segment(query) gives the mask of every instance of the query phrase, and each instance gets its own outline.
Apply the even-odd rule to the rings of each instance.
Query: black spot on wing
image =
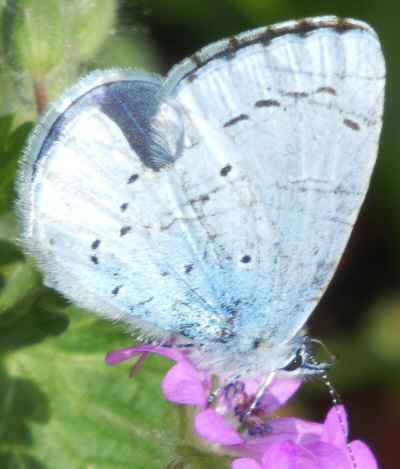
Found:
[[[92,243],[91,248],[93,249],[97,249],[99,246],[101,242],[99,239],[97,239]]]
[[[360,130],[360,126],[355,122],[349,119],[344,119],[344,124],[349,127],[349,128],[353,130],[358,131]]]
[[[309,96],[309,94],[305,92],[289,92],[285,95],[298,99],[299,98],[305,98]]]
[[[185,266],[185,273],[188,274],[192,271],[193,267],[193,264],[189,264]]]
[[[90,259],[95,265],[98,265],[99,263],[98,257],[96,256],[91,256]]]
[[[128,203],[123,203],[120,207],[121,211],[125,211],[127,209],[128,205]]]
[[[223,126],[225,128],[229,127],[241,121],[250,119],[248,115],[244,114],[242,114],[226,122]]]
[[[316,90],[317,93],[325,93],[337,96],[337,90],[329,86],[325,86],[327,87],[321,87]]]
[[[232,170],[232,166],[229,164],[228,163],[225,167],[220,170],[220,175],[223,177],[227,176],[230,171]]]
[[[129,232],[131,231],[131,227],[130,226],[126,226],[120,229],[120,235],[121,237],[125,235]]]
[[[227,60],[231,60],[235,58],[237,50],[240,48],[240,41],[234,36],[233,36],[229,38],[229,40],[227,50],[227,52],[230,48],[230,53],[225,56],[226,61]]]
[[[350,30],[351,29],[364,29],[360,26],[356,27],[356,25],[352,25],[351,20],[341,19],[343,18],[337,18],[337,20],[336,24],[331,27],[337,32],[337,33],[342,34]]]
[[[231,36],[229,39],[229,47],[234,51],[238,50],[240,46],[240,41],[235,36]]]
[[[251,256],[247,255],[246,255],[242,257],[241,262],[245,264],[249,263],[251,260]]]
[[[128,180],[128,183],[126,184],[130,184],[136,181],[139,177],[139,175],[138,174],[134,174],[130,176]]]
[[[257,108],[266,107],[280,107],[280,105],[281,105],[279,101],[272,99],[268,99],[266,100],[260,100],[255,103],[255,107]]]
[[[112,290],[111,294],[112,292],[112,295],[117,295],[122,287],[124,285],[120,285],[116,287]]]
[[[196,66],[200,66],[202,63],[201,59],[200,58],[197,53],[194,53],[190,58],[190,60],[192,60]]]
[[[189,200],[190,204],[194,204],[199,202],[204,203],[210,200],[210,196],[206,194],[201,194],[201,195],[195,198]]]
[[[332,29],[336,32],[340,34],[344,33],[350,30],[357,29],[365,29],[360,26],[353,23],[349,20],[344,19],[336,17],[331,19],[326,20],[322,19],[320,24],[315,21],[310,21],[305,19],[299,20],[293,29],[293,32],[297,31],[297,34],[301,37],[305,37],[317,29],[327,28]]]

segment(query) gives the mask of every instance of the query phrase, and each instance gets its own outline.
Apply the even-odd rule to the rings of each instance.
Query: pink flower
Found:
[[[301,377],[293,380],[274,378],[249,416],[247,415],[259,385],[260,379],[238,379],[221,390],[212,406],[208,406],[208,400],[211,390],[211,375],[194,367],[183,351],[168,347],[160,347],[152,345],[140,345],[107,353],[106,361],[110,365],[114,365],[133,356],[142,355],[132,372],[131,377],[147,353],[152,352],[167,356],[177,362],[167,373],[162,384],[162,390],[167,399],[175,403],[196,405],[200,408],[194,419],[194,426],[199,436],[217,445],[213,447],[214,451],[236,458],[232,464],[232,469],[354,469],[354,466],[344,434],[347,430],[347,419],[345,409],[341,406],[330,410],[323,424],[309,422],[292,417],[273,418],[265,420],[264,416],[273,412],[289,399],[301,384]],[[371,451],[362,441],[351,441],[351,450],[358,469],[377,469],[377,463]]]

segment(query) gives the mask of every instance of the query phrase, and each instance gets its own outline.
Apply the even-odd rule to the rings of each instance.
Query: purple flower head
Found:
[[[167,399],[175,403],[196,405],[199,409],[194,419],[194,426],[198,435],[214,444],[212,448],[222,454],[235,458],[232,464],[233,469],[354,469],[354,464],[345,435],[347,431],[347,419],[345,410],[341,405],[330,410],[323,424],[306,421],[292,417],[271,418],[265,421],[265,416],[273,412],[286,402],[300,386],[302,379],[286,379],[274,378],[249,415],[249,411],[259,387],[260,379],[248,379],[240,378],[224,387],[219,393],[212,406],[207,405],[211,390],[212,376],[205,371],[196,369],[183,351],[168,347],[149,345],[140,345],[107,353],[106,361],[110,366],[134,356],[141,355],[131,374],[135,372],[143,359],[151,351],[168,357],[177,362],[165,375],[162,385],[163,392]],[[358,469],[377,469],[377,463],[371,451],[362,441],[351,441],[351,453]]]

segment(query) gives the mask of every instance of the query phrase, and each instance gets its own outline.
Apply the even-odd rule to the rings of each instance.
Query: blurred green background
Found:
[[[37,117],[37,107],[58,96],[64,87],[89,70],[114,66],[137,67],[164,74],[177,62],[211,42],[255,27],[289,19],[328,14],[364,20],[372,26],[380,37],[387,64],[387,87],[384,123],[379,156],[370,191],[336,275],[309,323],[310,335],[322,339],[340,358],[328,375],[349,412],[351,439],[360,438],[367,442],[374,452],[382,469],[398,469],[400,458],[400,223],[400,7],[399,1],[345,0],[129,0],[118,2],[110,0],[23,0],[1,2],[0,73],[0,456],[0,468],[116,468],[140,468],[226,467],[224,461],[208,460],[192,453],[179,425],[181,409],[167,402],[160,391],[162,376],[171,364],[167,359],[150,356],[132,380],[128,380],[129,362],[110,369],[104,364],[104,355],[108,350],[131,345],[131,341],[123,326],[104,321],[69,304],[54,292],[43,287],[38,273],[16,245],[17,226],[13,208],[14,190],[13,185],[19,157],[27,135]],[[290,403],[288,413],[321,422],[331,404],[326,387],[311,379]]]

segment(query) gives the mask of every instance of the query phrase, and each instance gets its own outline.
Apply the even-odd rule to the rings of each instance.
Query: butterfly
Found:
[[[303,326],[329,284],[347,242],[366,193],[377,153],[383,111],[385,66],[377,34],[364,22],[327,16],[287,22],[252,30],[207,46],[173,68],[166,78],[139,70],[112,69],[92,72],[65,91],[46,111],[33,132],[21,164],[17,204],[23,245],[35,260],[47,284],[81,307],[113,320],[120,319],[141,330],[142,337],[187,346],[195,366],[223,376],[241,375],[252,376],[274,372],[296,376],[317,373],[326,368],[313,359]]]

